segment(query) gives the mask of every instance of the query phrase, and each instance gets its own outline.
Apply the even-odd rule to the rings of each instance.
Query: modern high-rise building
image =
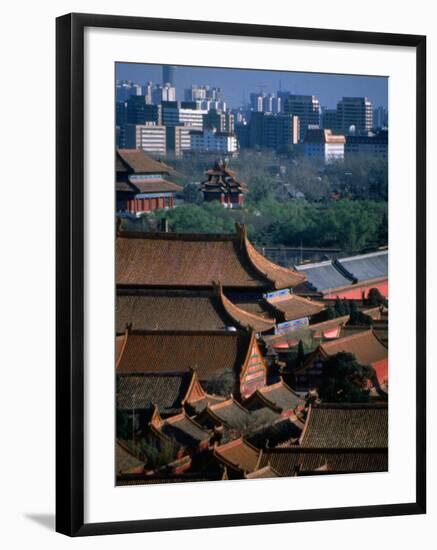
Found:
[[[337,109],[329,109],[324,107],[322,110],[322,114],[321,118],[322,122],[321,125],[323,129],[330,129],[334,133],[341,133],[341,125],[338,118]]]
[[[315,96],[309,95],[290,95],[284,100],[284,113],[291,115],[298,116],[300,123],[300,140],[303,140],[309,127],[316,128],[320,127],[321,121],[321,109],[319,100]]]
[[[234,133],[234,115],[229,112],[221,112],[215,109],[210,109],[207,114],[203,118],[203,124],[204,128],[215,128],[221,132]]]
[[[123,81],[116,81],[116,101],[123,101],[127,100],[130,96],[135,95],[141,95],[142,91],[141,86],[131,81],[121,80]]]
[[[250,101],[251,109],[255,112],[263,112],[263,101],[264,97],[263,94],[259,93],[251,93],[250,96]]]
[[[159,126],[153,123],[139,124],[127,124],[125,127],[125,147],[129,149],[141,149],[147,153],[156,156],[165,156],[167,148],[166,141],[166,130],[165,126]]]
[[[212,129],[206,129],[203,131],[191,131],[190,135],[191,139],[191,152],[211,152],[227,155],[234,155],[238,150],[238,142],[235,134],[220,132],[214,128]]]
[[[164,85],[168,84],[172,86],[173,87],[175,87],[176,81],[176,68],[175,66],[167,65],[163,65],[162,68],[162,84]]]
[[[191,127],[193,129],[203,130],[203,117],[207,114],[206,110],[193,109],[187,108],[182,108],[180,104],[174,101],[175,102],[162,102],[162,121],[165,126],[178,126],[182,125]]]
[[[184,153],[191,149],[191,139],[190,132],[192,131],[189,127],[183,126],[166,126],[167,148],[167,155],[173,153],[175,157],[179,158],[183,157]]]
[[[262,147],[278,150],[298,143],[299,139],[299,118],[296,116],[284,114],[280,115],[264,114],[263,123],[263,134]]]
[[[387,159],[388,155],[388,130],[380,130],[377,134],[365,135],[352,135],[346,136],[345,154],[347,157],[356,156],[366,156],[374,158],[377,157]]]
[[[384,107],[380,106],[380,107],[375,108],[373,112],[373,128],[377,130],[379,129],[386,128],[388,125],[388,113],[386,109]]]
[[[164,101],[176,101],[176,88],[169,84],[159,85],[155,86],[152,91],[152,101],[154,104],[158,104]]]
[[[151,104],[152,102],[153,83],[150,81],[140,87],[142,90],[141,95],[145,96],[146,100],[146,103]]]
[[[268,113],[272,113],[273,111],[273,103],[274,97],[272,94],[268,94],[263,97],[263,112]]]
[[[130,124],[144,124],[148,122],[153,122],[158,125],[162,124],[162,117],[161,113],[162,109],[160,104],[149,104],[147,100],[147,96],[142,95],[138,96],[131,96],[126,103],[127,109],[126,122]]]
[[[282,102],[281,98],[276,96],[277,97],[273,97],[272,104],[272,112],[275,114],[280,114],[281,112],[282,106]]]
[[[367,97],[344,97],[337,103],[337,115],[341,131],[345,134],[364,134],[370,131],[373,126],[373,108],[372,104]]]

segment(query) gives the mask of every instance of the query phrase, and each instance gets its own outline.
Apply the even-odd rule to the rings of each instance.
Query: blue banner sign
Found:
[[[309,326],[309,317],[304,317],[299,319],[280,323],[276,326],[275,333],[278,334],[283,334],[301,328]]]
[[[292,293],[290,289],[283,289],[281,290],[267,293],[262,296],[267,300],[271,300],[279,298],[288,296]]]

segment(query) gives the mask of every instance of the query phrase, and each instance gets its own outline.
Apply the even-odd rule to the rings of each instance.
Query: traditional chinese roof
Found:
[[[296,320],[305,317],[310,317],[319,313],[327,307],[323,303],[319,302],[290,293],[290,294],[276,298],[267,299],[268,303],[276,310],[280,313],[283,318],[283,321]]]
[[[338,327],[343,328],[351,316],[347,315],[318,323],[314,323],[306,326],[297,328],[291,327],[282,333],[263,335],[263,339],[266,345],[277,350],[290,348],[296,346],[305,333],[307,335],[312,333],[317,338],[322,338],[323,332]]]
[[[133,452],[129,448],[126,443],[125,443],[117,439],[116,446],[116,468],[117,474],[139,474],[143,472],[145,464],[135,456]]]
[[[281,379],[280,381],[274,384],[257,389],[245,402],[244,405],[250,409],[254,402],[256,401],[260,404],[271,407],[281,412],[294,410],[299,406],[304,404],[304,400],[296,393]]]
[[[199,424],[212,425],[220,425],[222,424],[231,429],[238,430],[246,429],[249,425],[251,416],[249,412],[233,398],[214,404],[208,407],[199,415],[198,420]]]
[[[306,274],[309,284],[313,289],[323,293],[350,286],[357,283],[376,281],[388,278],[388,251],[386,250],[351,257],[314,263],[304,264],[296,266],[296,270],[302,273]]]
[[[253,327],[256,332],[268,331],[273,328],[275,323],[274,319],[266,319],[242,310],[225,297],[220,288],[214,290],[199,290],[193,291],[187,290],[145,289],[136,291],[118,292],[116,299],[116,333],[125,332],[126,326],[130,326],[135,330],[224,330],[228,327],[233,326],[243,328]]]
[[[156,405],[162,414],[173,414],[181,411],[182,403],[187,393],[193,375],[189,372],[181,373],[146,373],[138,375],[118,376],[117,383],[117,409],[122,410],[126,409],[130,410],[135,409],[151,409]]]
[[[387,448],[363,449],[343,449],[311,448],[289,447],[264,450],[260,460],[259,468],[270,467],[280,476],[285,477],[298,475],[319,474],[331,474],[388,471],[388,455]]]
[[[138,332],[128,332],[125,345],[116,367],[118,374],[181,372],[189,372],[191,368],[195,368],[201,381],[228,369],[233,369],[235,373],[240,373],[244,368],[251,350],[254,339],[254,333],[241,332],[209,331],[140,331]]]
[[[337,261],[343,269],[344,269],[358,282],[388,277],[388,251],[386,250],[346,258],[338,259]]]
[[[195,447],[210,440],[210,434],[205,430],[196,422],[192,420],[184,411],[177,415],[170,417],[163,422],[160,427],[160,431],[166,436],[177,442],[180,445],[184,447]]]
[[[267,464],[267,465],[258,469],[251,473],[246,474],[245,477],[247,479],[254,479],[269,478],[280,477],[280,475],[272,468],[270,464]]]
[[[116,183],[116,191],[124,192],[128,192],[136,194],[166,193],[174,193],[182,191],[183,188],[179,185],[161,178],[147,178],[143,179],[139,179],[124,181],[119,179]]]
[[[228,168],[224,162],[217,162],[213,168],[206,171],[207,180],[203,181],[200,188],[204,193],[247,193],[248,191],[247,185],[243,182],[237,180],[236,173]]]
[[[295,271],[275,265],[259,253],[248,240],[243,226],[237,226],[237,233],[223,235],[201,234],[155,233],[120,233],[116,240],[116,285],[143,287],[209,287],[215,282],[219,282],[226,288],[276,289],[294,286],[305,279],[305,276]]]
[[[388,357],[388,350],[376,337],[373,331],[370,329],[353,334],[340,338],[322,343],[319,348],[323,355],[328,356],[332,356],[340,352],[352,353],[360,364],[367,365],[372,365]]]
[[[116,169],[118,173],[126,172],[136,174],[170,174],[173,170],[163,162],[155,160],[140,149],[117,149],[116,154]]]
[[[328,291],[347,286],[352,284],[353,280],[337,270],[335,266],[331,260],[296,266],[296,270],[306,275],[309,284],[316,290],[321,292]]]
[[[303,432],[300,441],[301,447],[318,448],[339,448],[343,449],[350,448],[388,448],[388,409],[386,404],[323,404],[310,407]]]
[[[249,436],[248,435],[248,440],[258,448],[270,448],[284,445],[288,446],[298,444],[304,425],[302,421],[297,418],[293,413],[292,415],[285,417],[280,417],[278,414],[276,418],[272,423],[266,425]],[[265,408],[254,412],[260,412],[267,409],[267,406]]]
[[[240,438],[214,448],[214,455],[225,464],[232,468],[236,468],[244,472],[252,472],[256,470],[262,453],[259,449],[250,444],[242,438]]]

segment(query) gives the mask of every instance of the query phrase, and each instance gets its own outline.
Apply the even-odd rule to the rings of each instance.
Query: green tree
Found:
[[[298,344],[297,357],[296,362],[297,360],[297,365],[299,366],[303,364],[305,356],[305,350],[303,341],[300,339]]]
[[[183,192],[183,197],[185,202],[187,203],[196,204],[200,204],[202,201],[202,194],[200,191],[198,186],[193,183],[189,183],[184,187]]]
[[[340,317],[346,315],[346,313],[344,307],[344,303],[337,295],[334,306],[335,312],[336,312],[338,317]]]
[[[326,402],[353,403],[359,403],[368,402],[370,398],[369,388],[375,379],[376,375],[374,370],[371,366],[361,365],[352,353],[340,352],[334,356],[327,358],[323,363],[321,381],[318,392],[321,399]]]

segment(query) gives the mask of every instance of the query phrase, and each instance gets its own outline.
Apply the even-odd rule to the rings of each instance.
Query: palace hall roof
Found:
[[[372,448],[388,448],[388,409],[386,404],[323,404],[311,406],[306,421],[300,440],[301,447],[318,448],[318,449],[351,448],[363,449]]]
[[[136,174],[170,174],[173,170],[163,162],[155,160],[140,149],[117,149],[116,154],[116,170],[121,173],[124,172]]]
[[[323,303],[290,293],[279,298],[267,299],[268,303],[283,316],[284,321],[296,320],[305,317],[310,317],[319,313],[327,307]]]
[[[181,372],[188,372],[194,367],[200,379],[205,379],[230,368],[237,374],[245,364],[253,341],[253,334],[240,331],[233,332],[217,331],[156,331],[127,332],[125,344],[116,366],[117,374]]]
[[[174,193],[182,191],[183,188],[179,185],[169,181],[159,178],[150,179],[151,178],[139,179],[123,181],[116,181],[116,190],[138,194],[163,193]]]
[[[228,327],[233,326],[243,328],[253,327],[255,331],[260,332],[267,331],[274,327],[275,323],[274,319],[264,318],[243,310],[226,298],[220,289],[210,290],[196,290],[145,289],[136,291],[118,291],[116,299],[116,333],[124,332],[127,326],[131,326],[135,330],[224,330]]]
[[[349,449],[305,448],[295,447],[268,449],[263,451],[259,464],[260,468],[270,467],[281,477],[285,477],[297,475],[375,472],[388,471],[388,455],[387,448],[375,449]]]
[[[117,474],[132,474],[136,473],[138,474],[143,472],[145,464],[137,458],[125,443],[117,439],[116,446],[116,468]]]
[[[257,389],[245,402],[244,405],[250,408],[250,404],[256,401],[267,406],[277,409],[281,412],[295,409],[306,402],[296,393],[281,379],[279,382]]]
[[[150,287],[209,287],[215,282],[221,284],[224,288],[277,289],[294,286],[305,280],[305,276],[296,271],[275,265],[259,253],[247,239],[245,228],[237,225],[237,233],[221,235],[206,234],[150,233],[119,233],[116,242],[116,284],[123,286]]]
[[[211,435],[196,422],[189,417],[184,411],[182,413],[166,419],[161,425],[159,429],[163,434],[184,447],[192,447],[208,441]]]
[[[322,343],[319,347],[323,354],[327,356],[331,356],[341,352],[345,352],[354,354],[358,362],[364,365],[371,365],[388,357],[388,349],[380,342],[371,329],[352,334],[347,336]]]
[[[349,278],[344,274],[338,271],[331,260],[330,260],[320,262],[296,266],[296,270],[306,275],[309,284],[317,290],[321,292],[335,289],[350,285],[352,284],[353,280]]]
[[[332,291],[358,283],[388,278],[388,251],[384,250],[350,257],[313,263],[304,264],[296,266],[296,270],[306,275],[310,286],[320,292]]]
[[[224,463],[241,471],[250,473],[256,470],[262,451],[250,444],[242,438],[240,438],[214,448],[214,455]]]
[[[182,373],[146,373],[137,375],[119,376],[117,380],[117,391],[116,393],[118,410],[151,409],[156,405],[162,414],[174,414],[180,411],[182,406],[182,402],[186,395],[193,375],[189,372]]]
[[[202,424],[209,421],[215,424],[224,424],[227,428],[238,430],[247,428],[250,422],[251,414],[245,408],[232,398],[217,404],[213,404],[204,411],[199,417],[199,422]]]
[[[359,282],[369,280],[388,277],[388,250],[381,251],[339,259],[337,260],[340,265],[344,269],[355,279]]]

